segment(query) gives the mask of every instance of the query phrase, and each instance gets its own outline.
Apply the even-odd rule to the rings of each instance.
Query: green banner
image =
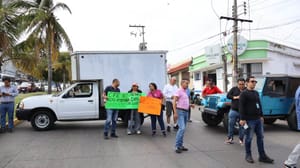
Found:
[[[108,109],[138,109],[139,102],[140,96],[145,96],[145,94],[143,93],[130,93],[112,92],[108,92],[108,96],[107,100],[105,104],[105,108]]]

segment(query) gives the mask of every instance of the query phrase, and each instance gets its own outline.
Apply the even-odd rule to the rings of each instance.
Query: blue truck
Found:
[[[262,109],[265,121],[265,124],[272,124],[278,119],[287,121],[288,125],[291,130],[297,130],[297,122],[295,105],[295,101],[294,99],[296,90],[300,84],[300,77],[283,75],[273,75],[269,76],[257,77],[257,84],[256,89],[259,93],[262,106]],[[228,115],[230,108],[231,104],[231,100],[227,98],[227,94],[213,94],[205,97],[202,101],[203,108],[201,108],[202,116],[202,120],[209,126],[217,126],[223,121],[224,128],[227,130],[228,128]]]

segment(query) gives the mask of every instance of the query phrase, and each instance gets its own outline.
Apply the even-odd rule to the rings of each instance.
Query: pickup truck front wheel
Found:
[[[54,121],[55,121],[54,117],[51,113],[47,111],[44,111],[40,110],[42,111],[38,111],[32,116],[31,120],[31,124],[34,129],[38,131],[44,131],[52,129],[54,125]]]
[[[202,120],[209,126],[216,126],[222,122],[223,117],[219,115],[213,115],[208,113],[202,112]]]

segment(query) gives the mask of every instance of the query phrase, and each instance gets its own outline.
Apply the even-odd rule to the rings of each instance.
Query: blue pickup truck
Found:
[[[265,124],[272,124],[278,119],[283,120],[287,120],[288,125],[291,130],[297,130],[297,123],[295,105],[294,99],[295,93],[297,89],[300,84],[300,77],[295,77],[289,76],[282,75],[278,76],[273,76],[257,77],[258,82],[256,88],[259,93],[262,106],[262,109],[265,121]],[[223,120],[224,127],[227,131],[228,125],[228,113],[230,109],[231,101],[230,99],[227,99],[226,94],[213,94],[205,97],[202,101],[202,105],[204,106],[201,111],[203,121],[209,126],[218,126]]]

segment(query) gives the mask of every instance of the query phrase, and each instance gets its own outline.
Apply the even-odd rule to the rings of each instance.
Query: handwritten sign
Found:
[[[105,104],[105,108],[108,109],[138,109],[139,101],[140,96],[145,95],[142,93],[128,93],[112,92],[108,92],[108,98],[106,103]]]
[[[160,99],[149,97],[142,96],[141,98],[140,96],[140,102],[138,108],[138,112],[143,113],[155,115],[160,115],[161,111],[162,101]]]

